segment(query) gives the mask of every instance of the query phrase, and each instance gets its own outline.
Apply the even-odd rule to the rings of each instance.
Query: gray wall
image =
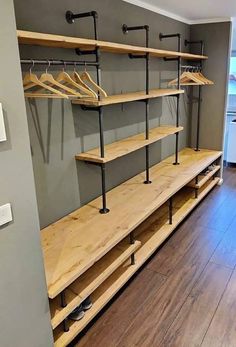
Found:
[[[35,178],[41,226],[45,226],[100,195],[100,172],[98,168],[81,163],[76,163],[74,159],[75,154],[95,147],[99,144],[98,139],[98,120],[96,112],[83,112],[79,106],[72,106],[69,101],[55,100],[27,101],[27,110]],[[121,30],[122,24],[135,25],[150,24],[150,46],[177,50],[176,39],[160,42],[158,37],[160,33],[180,32],[184,38],[189,38],[189,26],[119,0],[80,0],[63,1],[29,0],[21,1],[15,0],[16,17],[18,29],[37,31],[84,37],[92,37],[91,19],[84,19],[73,25],[67,24],[64,18],[66,10],[79,11],[97,10],[99,17],[99,35],[100,39],[140,45],[144,45],[144,33],[140,32],[124,36]],[[102,75],[103,87],[111,94],[129,91],[144,90],[145,86],[144,75],[145,66],[143,61],[131,60],[125,55],[102,54]],[[144,104],[135,103],[105,107],[105,136],[106,144],[144,130]],[[108,189],[116,185],[143,170],[145,161],[143,149],[107,165],[107,183]],[[162,124],[175,124],[175,98],[165,98],[151,101],[150,109],[151,117],[151,126]],[[176,63],[151,59],[151,87],[166,87],[168,79],[176,76]],[[21,56],[25,58],[62,58],[77,59],[73,50],[53,49],[23,46],[21,50]],[[174,136],[151,147],[151,160],[152,164],[173,153],[175,140]],[[185,147],[188,140],[188,105],[181,96],[181,124],[185,127],[185,131],[180,135],[180,148]]]
[[[0,347],[47,347],[52,345],[48,304],[39,235],[39,226],[32,166],[27,121],[22,86],[17,42],[16,37],[13,4],[11,0],[5,0],[1,2],[0,20],[1,24],[0,35],[0,45],[1,49],[0,60],[0,100],[3,105],[5,121],[6,120],[8,141],[0,144],[0,161],[1,165],[0,176],[0,205],[10,202],[12,204],[14,221],[8,225],[0,228]]]
[[[204,64],[204,72],[206,76],[215,82],[215,86],[210,86],[202,87],[203,92],[202,97],[201,125],[200,130],[200,147],[218,150],[222,150],[224,137],[225,116],[227,100],[228,76],[231,42],[231,22],[226,22],[222,23],[217,23],[197,25],[191,25],[191,40],[204,40],[205,44],[205,54],[209,56],[209,59]],[[192,121],[193,119],[192,136],[192,140],[195,144],[195,133],[196,108],[193,108]],[[194,90],[196,93],[197,89],[195,86]]]

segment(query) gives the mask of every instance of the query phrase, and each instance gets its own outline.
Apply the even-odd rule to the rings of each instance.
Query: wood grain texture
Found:
[[[101,163],[106,163],[123,156],[133,152],[146,146],[154,143],[169,136],[179,132],[183,130],[183,127],[162,126],[156,128],[150,129],[149,134],[149,140],[145,139],[145,133],[141,133],[121,140],[115,142],[107,145],[105,145],[105,158],[102,158],[100,154],[100,148],[96,148],[84,153],[81,153],[75,157],[78,160],[87,161]]]
[[[226,232],[222,240],[215,251],[211,259],[211,261],[217,264],[219,264],[229,268],[234,269],[236,265],[236,217],[234,217],[234,219],[228,230]]]
[[[129,266],[129,263],[124,264],[95,291],[91,295],[94,305],[92,310],[86,316],[82,321],[69,324],[71,328],[69,333],[63,333],[61,327],[55,330],[55,335],[56,343],[60,346],[69,343],[96,315],[117,292],[132,276],[154,252],[163,241],[171,234],[178,224],[189,212],[186,208],[186,206],[190,208],[200,202],[204,195],[217,184],[217,180],[209,183],[200,194],[198,199],[193,199],[191,190],[189,188],[185,188],[179,193],[178,202],[181,207],[175,209],[173,219],[173,224],[171,225],[165,222],[165,218],[162,213],[163,207],[155,213],[155,219],[152,215],[145,223],[146,229],[142,228],[141,232],[137,231],[137,238],[141,241],[142,245],[135,255],[136,262],[134,266]],[[162,226],[160,223],[161,220]]]
[[[101,106],[106,106],[110,105],[115,104],[130,102],[141,100],[144,100],[156,98],[167,96],[171,96],[184,93],[184,90],[172,89],[151,89],[147,95],[145,91],[132,92],[121,94],[114,95],[110,95],[105,98],[103,98],[100,100],[85,98],[72,99],[72,104],[76,104],[96,107]]]
[[[171,326],[168,330],[162,343],[162,347],[179,347],[200,346],[205,335],[226,287],[231,275],[232,271],[222,266],[211,263],[208,264],[206,268],[193,288]]]
[[[135,318],[137,314],[145,304],[148,298],[155,296],[161,286],[165,280],[165,276],[143,269],[134,279],[115,301],[111,305],[107,310],[105,314],[98,319],[92,329],[89,330],[82,338],[79,342],[78,347],[84,347],[91,346],[104,347],[117,346],[121,337]]]
[[[234,271],[233,275],[229,282],[225,292],[221,301],[208,330],[201,346],[204,347],[235,347],[236,343],[236,323],[235,319],[236,305],[235,292],[236,294],[236,272]]]
[[[157,346],[162,346],[163,339],[167,331],[171,325],[199,277],[209,261],[211,256],[222,237],[222,233],[218,231],[202,228],[201,237],[196,241],[191,249],[180,261],[176,266],[175,270],[167,279],[156,296],[147,301],[145,306],[138,314],[122,338],[119,345],[123,347],[134,346],[150,347]]]
[[[124,240],[114,248],[92,267],[87,271],[67,288],[66,287],[65,293],[67,305],[65,308],[62,308],[60,304],[60,297],[56,297],[56,298],[50,301],[50,307],[52,320],[51,321],[54,330],[62,321],[94,291],[96,290],[98,286],[102,283],[120,266],[141,246],[141,242],[136,240],[134,244],[130,245],[128,240]]]
[[[203,150],[196,152],[191,149],[186,149],[180,152],[180,159],[181,165],[177,166],[173,166],[173,156],[150,168],[150,176],[153,183],[150,185],[143,185],[144,173],[138,175],[120,185],[107,193],[108,206],[110,209],[110,213],[103,215],[99,214],[99,209],[101,205],[100,198],[96,199],[87,205],[72,213],[41,231],[41,237],[49,296],[52,299],[56,296],[110,250],[148,217],[178,191],[198,174],[207,166],[221,156],[221,152],[207,150]]]
[[[151,56],[159,58],[166,57],[181,57],[184,59],[196,60],[201,59],[207,59],[206,56],[175,52],[171,51],[148,48],[130,45],[117,43],[109,42],[98,40],[87,39],[51,34],[40,33],[20,30],[17,30],[17,35],[19,44],[23,44],[45,46],[54,47],[69,48],[73,49],[78,48],[90,50],[97,47],[101,49],[101,51],[105,52],[125,54],[129,53],[138,54],[150,53]]]
[[[216,166],[213,170],[209,172],[205,175],[199,175],[198,179],[198,183],[196,185],[195,180],[191,181],[188,185],[190,187],[191,187],[199,189],[200,188],[210,179],[220,170],[220,165],[216,165]]]

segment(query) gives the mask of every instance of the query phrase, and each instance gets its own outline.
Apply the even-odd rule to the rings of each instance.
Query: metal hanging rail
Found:
[[[199,147],[200,137],[200,130],[201,112],[202,93],[202,87],[200,84],[198,87],[198,108],[197,119],[197,123],[196,142],[196,146],[195,151],[200,151]],[[202,56],[204,52],[204,41],[200,40],[196,41],[191,41],[185,40],[185,46],[192,45],[200,45],[201,52]],[[200,70],[201,72],[202,70],[202,60],[200,60],[200,66],[199,64]]]
[[[146,34],[146,42],[145,44],[147,49],[149,46],[149,27],[148,25],[138,26],[128,26],[125,24],[123,24],[122,29],[123,33],[128,35],[129,31],[132,31],[145,30]],[[149,66],[150,58],[149,53],[148,53],[141,55],[129,54],[129,58],[134,59],[145,59],[146,63],[146,93],[148,96],[149,92]],[[144,182],[146,184],[150,184],[152,183],[150,179],[149,169],[150,165],[150,152],[149,150],[150,148],[148,144],[146,147],[145,145],[146,163],[146,178]],[[147,100],[144,100],[145,104],[145,137],[148,141],[149,137],[149,99],[145,99]]]
[[[177,33],[173,34],[168,34],[166,35],[161,33],[159,34],[159,38],[162,42],[163,39],[176,38],[178,39],[178,52],[181,52],[181,34]],[[177,88],[180,90],[180,86],[181,66],[181,57],[176,57],[178,58],[164,58],[165,61],[177,61],[178,65],[177,70],[178,68],[177,75],[177,80],[178,80],[177,84]],[[179,133],[176,133],[176,137],[175,156],[175,162],[172,164],[176,165],[179,165],[178,157],[179,139]],[[177,101],[176,121],[176,127],[179,127],[179,123],[180,103],[180,94],[176,95]]]
[[[50,63],[50,67],[51,65],[58,66],[66,65],[71,66],[95,66],[95,67],[99,64],[95,61],[72,61],[49,59],[22,59],[20,60],[21,64],[28,64],[41,65],[45,65]]]

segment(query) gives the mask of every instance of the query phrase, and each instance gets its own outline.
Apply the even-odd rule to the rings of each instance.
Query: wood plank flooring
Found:
[[[236,347],[236,322],[235,318],[236,304],[236,168],[226,168],[224,175],[224,185],[215,189],[189,217],[185,222],[181,224],[175,233],[118,295],[89,328],[74,341],[71,346],[82,347],[176,347]]]

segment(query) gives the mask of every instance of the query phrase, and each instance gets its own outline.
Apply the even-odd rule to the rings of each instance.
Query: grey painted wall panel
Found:
[[[215,82],[215,86],[210,86],[202,87],[203,92],[202,97],[201,125],[200,132],[200,147],[218,150],[223,150],[223,144],[225,121],[225,115],[227,99],[228,74],[231,42],[231,22],[225,22],[223,23],[216,23],[191,26],[191,40],[205,40],[205,54],[209,56],[209,59],[204,64],[204,72],[206,76]],[[195,131],[196,109],[194,106],[193,111],[193,126],[192,139],[195,144]],[[193,90],[197,93],[197,87]]]
[[[16,36],[13,3],[9,0],[1,1],[0,22],[1,22],[0,37],[0,100],[3,106],[8,138],[7,142],[0,143],[0,205],[10,202],[12,204],[14,221],[8,225],[0,228],[0,341],[0,347],[48,347],[52,345],[49,312],[39,234],[39,225],[35,191],[27,121],[21,78],[18,48]]]
[[[45,226],[100,195],[100,172],[98,168],[75,162],[73,155],[93,148],[99,144],[98,129],[98,118],[96,113],[82,111],[79,106],[72,106],[69,101],[54,100],[34,101],[26,102],[39,210],[41,226]],[[189,38],[189,26],[173,20],[124,2],[115,0],[105,0],[58,1],[49,1],[43,0],[37,1],[27,0],[23,2],[15,0],[17,27],[21,29],[84,37],[92,37],[91,26],[91,19],[84,19],[72,25],[67,24],[64,18],[66,10],[81,11],[97,10],[99,17],[99,39],[141,45],[145,45],[143,32],[133,33],[124,36],[121,30],[122,24],[135,25],[150,24],[150,46],[175,50],[177,46],[175,39],[159,42],[159,33],[180,32],[184,38]],[[102,54],[102,76],[103,86],[109,94],[145,89],[145,66],[144,61],[130,60],[126,55]],[[106,144],[144,130],[144,104],[136,103],[104,107],[105,138]],[[145,153],[143,149],[107,165],[107,185],[109,189],[143,170],[145,163]],[[175,124],[175,117],[176,101],[173,97],[150,101],[150,112],[151,126],[162,124]],[[151,67],[150,82],[151,87],[166,87],[168,80],[176,77],[176,63],[170,62],[164,62],[160,59],[151,59]],[[53,49],[38,47],[21,47],[21,56],[25,58],[60,58],[77,59],[73,50]],[[151,146],[151,164],[155,163],[174,152],[175,136]],[[188,144],[188,109],[187,100],[182,95],[181,100],[181,124],[185,127],[185,131],[180,135],[180,149]]]

